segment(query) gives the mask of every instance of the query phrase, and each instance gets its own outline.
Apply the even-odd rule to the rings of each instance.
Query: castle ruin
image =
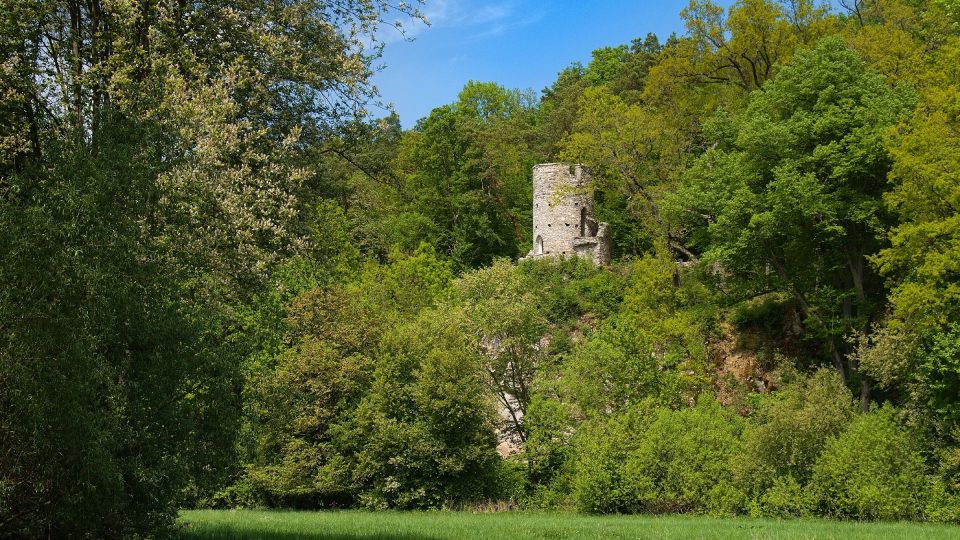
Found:
[[[528,256],[534,258],[546,256],[577,256],[591,260],[598,265],[608,265],[611,259],[611,243],[608,224],[594,220],[592,196],[583,189],[589,178],[582,165],[570,165],[559,163],[548,163],[533,166],[533,247]]]

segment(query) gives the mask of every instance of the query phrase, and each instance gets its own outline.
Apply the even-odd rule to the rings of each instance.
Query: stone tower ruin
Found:
[[[608,265],[611,259],[611,245],[608,223],[598,223],[593,217],[593,198],[582,188],[590,178],[582,166],[557,163],[534,165],[533,172],[533,248],[527,257],[558,256],[577,256],[588,259],[599,265]]]

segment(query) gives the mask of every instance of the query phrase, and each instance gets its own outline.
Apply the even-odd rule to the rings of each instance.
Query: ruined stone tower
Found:
[[[533,248],[527,257],[556,256],[577,256],[592,260],[596,265],[610,264],[611,246],[608,223],[598,223],[593,217],[593,198],[582,189],[589,177],[581,165],[572,166],[560,163],[550,163],[533,166]]]

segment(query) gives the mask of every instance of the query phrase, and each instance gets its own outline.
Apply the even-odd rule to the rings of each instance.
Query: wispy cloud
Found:
[[[388,43],[418,36],[429,28],[453,28],[464,29],[472,39],[495,36],[505,32],[538,21],[543,14],[516,19],[522,13],[521,6],[522,0],[428,0],[422,11],[430,26],[419,20],[407,17],[399,22],[403,29],[403,33],[391,28],[383,28],[379,38]]]
[[[500,21],[511,16],[514,12],[516,6],[514,2],[502,2],[502,3],[478,6],[473,13],[468,14],[467,19],[471,25],[476,25]]]
[[[498,36],[510,31],[524,27],[538,22],[546,16],[547,11],[541,11],[530,15],[524,18],[507,21],[499,21],[495,24],[484,30],[471,36],[470,39],[481,39]]]

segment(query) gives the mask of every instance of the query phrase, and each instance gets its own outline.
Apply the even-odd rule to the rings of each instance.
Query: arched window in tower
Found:
[[[580,236],[582,237],[586,236],[585,231],[586,233],[586,208],[585,206],[581,208],[580,217]]]
[[[544,253],[544,246],[542,236],[538,235],[535,242],[535,254],[538,255],[543,255]]]

